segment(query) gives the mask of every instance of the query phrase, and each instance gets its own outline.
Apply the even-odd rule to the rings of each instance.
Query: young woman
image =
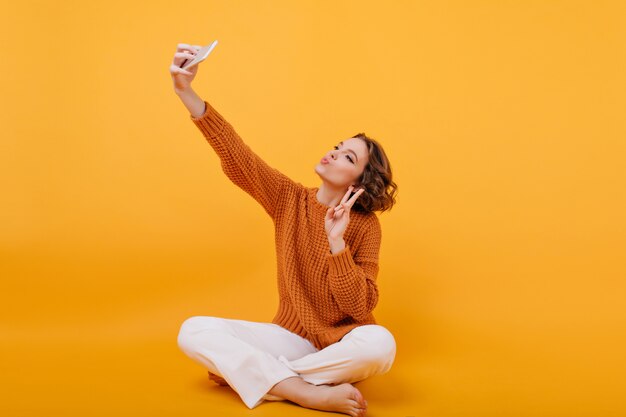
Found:
[[[208,102],[201,99],[189,86],[198,71],[198,64],[187,71],[179,67],[185,59],[192,59],[201,47],[179,43],[170,69],[175,91],[190,113],[190,117],[220,158],[222,170],[231,181],[259,202],[274,223],[277,255],[279,302],[278,310],[271,324],[206,316],[195,316],[183,321],[178,337],[178,345],[185,354],[208,369],[210,378],[220,384],[232,387],[251,410],[265,400],[288,400],[307,408],[344,413],[354,417],[366,415],[367,403],[353,383],[389,371],[397,352],[394,337],[385,327],[377,324],[372,314],[378,300],[378,291],[376,283],[381,232],[379,220],[374,212],[388,210],[394,205],[397,186],[393,181],[390,164],[380,144],[362,133],[340,142],[322,158],[314,169],[323,182],[319,187],[305,187],[268,165],[244,143],[234,129]]]

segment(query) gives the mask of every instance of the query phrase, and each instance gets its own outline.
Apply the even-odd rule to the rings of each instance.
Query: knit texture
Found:
[[[277,261],[277,282],[279,294],[279,305],[272,322],[310,341],[316,348],[321,349],[338,341],[353,328],[367,324],[377,324],[372,312],[378,301],[378,290],[376,282],[379,268],[378,262],[381,239],[381,230],[379,220],[375,213],[350,212],[350,221],[344,235],[346,247],[341,251],[332,255],[324,226],[324,220],[328,206],[318,201],[316,195],[319,187],[308,187],[296,182],[269,165],[246,145],[234,129],[208,102],[204,101],[206,107],[204,114],[198,117],[190,117],[220,158],[222,170],[232,182],[254,198],[271,218],[274,224]]]

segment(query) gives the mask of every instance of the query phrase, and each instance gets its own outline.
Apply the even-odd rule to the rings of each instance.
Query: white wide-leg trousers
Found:
[[[183,322],[178,337],[178,345],[185,354],[215,374],[225,379],[232,389],[236,391],[248,408],[253,409],[265,400],[284,400],[268,393],[275,384],[289,377],[298,376],[309,383],[317,385],[328,384],[352,383],[389,371],[395,358],[396,346],[394,337],[385,327],[378,325],[363,325],[352,330],[339,341],[320,350],[304,338],[276,324],[203,316],[193,316]]]

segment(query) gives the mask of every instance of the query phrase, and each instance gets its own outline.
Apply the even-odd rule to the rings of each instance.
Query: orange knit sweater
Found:
[[[204,114],[196,118],[190,117],[220,158],[222,170],[231,181],[259,202],[272,219],[275,230],[275,248],[277,256],[277,281],[279,293],[279,303],[277,312],[272,322],[310,341],[316,348],[321,349],[338,341],[353,328],[367,324],[376,324],[372,311],[378,302],[378,291],[376,283],[381,232],[379,220],[375,213],[364,214],[351,210],[350,221],[344,234],[345,249],[332,255],[324,226],[324,217],[329,207],[318,201],[316,195],[318,187],[310,188],[292,180],[266,163],[245,144],[233,127],[205,100],[206,109]]]

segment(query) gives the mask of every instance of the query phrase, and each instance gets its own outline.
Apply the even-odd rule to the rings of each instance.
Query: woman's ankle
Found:
[[[309,404],[311,396],[313,392],[317,387],[305,381],[300,377],[294,376],[285,379],[274,385],[268,394],[287,399],[300,405]]]

